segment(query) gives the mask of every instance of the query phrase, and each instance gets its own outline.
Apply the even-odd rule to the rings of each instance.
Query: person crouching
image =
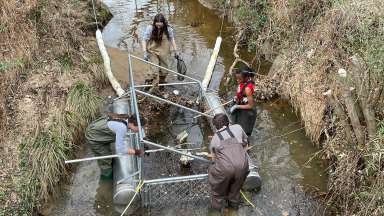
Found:
[[[208,172],[208,180],[211,191],[211,205],[214,210],[222,211],[227,206],[237,210],[240,202],[240,190],[249,172],[248,160],[246,153],[246,149],[248,142],[248,138],[240,125],[229,125],[229,118],[224,114],[216,114],[212,121],[217,130],[212,139],[209,147],[214,164],[209,167]]]

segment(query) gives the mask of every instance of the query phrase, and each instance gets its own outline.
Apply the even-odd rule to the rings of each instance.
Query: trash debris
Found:
[[[182,132],[178,134],[176,138],[178,143],[181,143],[185,142],[188,136],[188,132],[185,130],[183,131]]]

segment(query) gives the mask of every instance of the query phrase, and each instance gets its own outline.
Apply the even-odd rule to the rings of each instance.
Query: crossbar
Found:
[[[200,84],[194,81],[192,82],[187,82],[171,83],[165,83],[159,84],[156,86],[166,86],[181,85],[196,84]],[[136,88],[147,87],[151,87],[156,85],[151,84],[146,84],[144,85],[136,85]]]
[[[140,90],[135,89],[135,91],[139,93],[155,99],[160,101],[168,103],[173,105],[190,111],[198,114],[201,115],[205,116],[209,118],[213,118],[214,117],[210,115],[205,113],[200,112],[196,110],[190,108],[173,102],[159,97],[148,93]]]
[[[175,177],[163,178],[148,180],[144,180],[144,184],[150,185],[154,185],[166,183],[174,183],[186,181],[195,180],[201,180],[206,179],[208,178],[208,174],[197,174],[197,175],[179,176]]]
[[[146,140],[143,139],[142,142],[147,144],[153,146],[169,151],[182,155],[196,159],[207,163],[211,163],[213,162],[209,160],[201,157],[190,154],[188,154],[184,152],[177,150],[173,148],[167,147],[153,142]]]
[[[177,72],[167,68],[153,63],[145,60],[136,56],[135,56],[131,54],[128,55],[131,56],[133,58],[143,62],[159,68],[163,70],[166,70],[167,71],[183,77],[197,82],[201,85],[201,81],[196,79],[183,74],[181,74]]]

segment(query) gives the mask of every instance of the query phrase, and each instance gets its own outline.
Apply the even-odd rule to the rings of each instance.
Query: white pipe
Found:
[[[87,161],[96,160],[105,159],[121,157],[126,156],[128,155],[124,155],[112,154],[114,155],[110,155],[102,156],[92,157],[80,159],[69,160],[65,161],[65,164],[75,163]]]
[[[216,40],[215,46],[212,54],[208,65],[207,68],[204,79],[203,78],[202,84],[203,90],[206,91],[210,82],[216,62],[220,49],[221,44],[222,40],[221,36],[218,36]]]
[[[100,30],[98,29],[96,32],[96,37],[98,46],[103,59],[104,65],[104,69],[107,76],[112,86],[116,93],[119,97],[123,95],[125,92],[122,88],[119,83],[114,76],[111,69],[110,59],[108,55],[107,51],[102,38],[102,34]]]

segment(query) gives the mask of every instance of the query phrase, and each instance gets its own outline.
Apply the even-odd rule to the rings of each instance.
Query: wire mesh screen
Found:
[[[194,205],[202,205],[208,203],[209,199],[209,189],[208,185],[207,178],[195,178],[191,178],[186,180],[180,181],[174,181],[162,182],[154,184],[145,184],[143,189],[144,197],[144,205],[152,207],[159,208],[166,206],[183,205],[187,204]]]
[[[164,179],[143,185],[142,192],[142,199],[143,205],[152,211],[159,211],[167,207],[173,207],[166,209],[179,210],[187,206],[197,209],[196,206],[202,207],[201,209],[205,211],[209,201],[209,188],[207,178],[207,172],[208,164],[196,160],[190,161],[187,166],[182,166],[180,163],[180,155],[176,153],[164,151],[157,152],[154,152],[144,158],[145,161],[144,166],[144,179]]]

